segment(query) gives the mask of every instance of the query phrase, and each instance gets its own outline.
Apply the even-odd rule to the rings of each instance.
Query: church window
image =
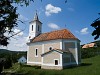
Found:
[[[58,65],[58,60],[54,60],[55,65]]]
[[[49,47],[49,50],[52,50],[52,47]]]
[[[39,24],[38,26],[38,32],[39,30]]]
[[[32,32],[33,30],[33,24],[32,26]]]
[[[38,54],[38,49],[35,49],[35,55],[37,58]]]

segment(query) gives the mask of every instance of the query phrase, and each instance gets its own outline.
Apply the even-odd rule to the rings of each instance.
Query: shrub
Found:
[[[1,61],[0,64],[0,75],[2,71],[3,69],[3,65]]]
[[[89,58],[97,55],[100,54],[100,47],[96,47],[98,48],[89,48],[81,49],[81,58],[85,59],[83,58]]]
[[[4,64],[4,68],[7,69],[11,67],[12,67],[12,62],[10,58],[11,57],[8,57],[5,62]]]

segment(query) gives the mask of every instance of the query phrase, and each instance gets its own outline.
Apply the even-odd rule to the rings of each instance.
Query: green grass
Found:
[[[2,71],[7,72],[15,72],[19,71],[20,66],[19,63],[15,63],[12,67],[8,69],[5,69]]]
[[[21,69],[17,70],[17,73],[24,73],[24,75],[26,74],[27,75],[100,75],[100,55],[90,58],[84,59],[82,59],[82,65],[77,67],[68,68],[63,70],[50,70],[38,69],[35,67],[27,66],[23,66],[19,68]]]

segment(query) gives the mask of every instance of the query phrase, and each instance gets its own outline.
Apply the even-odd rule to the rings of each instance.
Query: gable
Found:
[[[22,57],[17,61],[26,60],[26,58],[24,57]]]
[[[49,50],[49,51],[42,54],[40,55],[43,56],[48,54],[52,54],[50,53],[55,52],[59,54],[60,52],[60,54],[64,53],[68,53],[69,52],[58,49],[51,49],[53,50]]]
[[[49,51],[42,54],[41,55],[42,57],[49,54],[56,53],[58,53],[56,54],[62,53],[54,50],[49,50]]]

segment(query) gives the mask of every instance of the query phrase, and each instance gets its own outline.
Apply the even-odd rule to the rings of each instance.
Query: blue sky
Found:
[[[16,11],[20,14],[19,19],[23,21],[25,21],[25,23],[24,24],[20,23],[19,24],[15,31],[16,32],[21,31],[19,30],[26,29],[17,36],[14,37],[17,39],[11,39],[11,41],[9,42],[11,42],[7,48],[11,50],[26,50],[26,45],[25,45],[27,37],[29,32],[28,33],[29,27],[29,22],[33,20],[35,12],[36,12],[36,9],[39,17],[39,20],[43,23],[42,26],[42,32],[45,33],[43,32],[48,32],[54,30],[64,29],[65,28],[71,31],[77,38],[81,40],[81,44],[89,43],[90,42],[94,41],[94,39],[92,38],[94,38],[91,34],[94,29],[94,28],[89,25],[95,20],[95,19],[99,17],[98,13],[100,12],[100,0],[69,0],[67,1],[69,2],[65,3],[64,4],[65,0],[43,0],[42,2],[39,0],[35,0],[35,2],[33,3],[29,3],[31,4],[27,7],[23,6],[23,7],[18,6],[18,11]],[[22,45],[19,44],[22,43]]]

